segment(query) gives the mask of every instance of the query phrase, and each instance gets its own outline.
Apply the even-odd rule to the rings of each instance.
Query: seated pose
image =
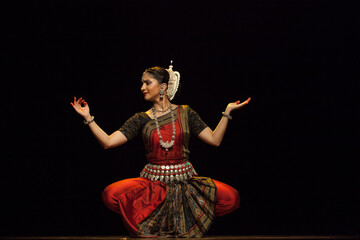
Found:
[[[230,213],[239,207],[240,200],[238,191],[226,184],[216,180],[198,175],[193,165],[189,161],[189,139],[191,134],[196,136],[206,143],[215,146],[219,146],[223,138],[232,111],[249,104],[250,98],[243,102],[238,101],[228,104],[218,125],[213,131],[204,123],[196,112],[187,105],[175,105],[170,102],[174,97],[178,89],[180,74],[170,65],[169,69],[158,67],[149,68],[143,73],[141,90],[145,100],[153,103],[153,107],[149,111],[136,113],[122,125],[120,129],[108,136],[94,121],[94,117],[90,115],[89,105],[83,98],[75,99],[71,104],[78,114],[84,117],[84,123],[88,125],[93,134],[103,148],[107,149],[122,145],[141,134],[145,146],[148,163],[142,170],[139,177],[119,181],[107,186],[102,195],[105,205],[110,209],[121,215],[124,223],[132,236],[141,237],[202,237],[208,230],[215,217]]]

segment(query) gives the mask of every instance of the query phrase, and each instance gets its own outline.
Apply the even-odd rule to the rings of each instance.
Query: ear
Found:
[[[167,89],[167,84],[166,83],[162,83],[161,86],[164,90],[165,92]]]

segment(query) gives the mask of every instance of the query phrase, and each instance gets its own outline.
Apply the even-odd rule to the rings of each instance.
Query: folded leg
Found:
[[[219,181],[213,179],[214,182],[217,188],[215,216],[222,216],[232,212],[238,208],[239,208],[240,200],[239,194],[237,190],[230,186],[226,184]]]

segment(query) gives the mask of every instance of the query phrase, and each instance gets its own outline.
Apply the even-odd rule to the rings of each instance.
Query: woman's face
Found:
[[[152,74],[145,73],[142,80],[141,79],[142,84],[141,91],[144,95],[144,99],[147,101],[152,101],[152,102],[159,98],[160,98],[160,92],[161,86],[157,80],[150,75]]]

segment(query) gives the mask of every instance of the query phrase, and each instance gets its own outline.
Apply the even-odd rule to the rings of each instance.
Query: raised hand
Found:
[[[225,112],[228,114],[232,113],[231,112],[231,111],[239,109],[243,107],[249,103],[251,99],[251,98],[250,96],[247,100],[242,102],[238,101],[234,102],[235,103],[230,103],[228,104]]]
[[[90,114],[90,110],[88,105],[87,103],[82,97],[77,100],[75,96],[74,98],[74,102],[71,102],[71,104],[77,113],[83,117],[87,120],[91,118]]]

